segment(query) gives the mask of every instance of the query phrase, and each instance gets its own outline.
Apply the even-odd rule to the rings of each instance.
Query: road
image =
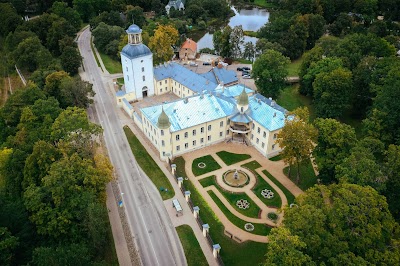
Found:
[[[155,266],[156,265],[164,266],[175,265],[187,265],[185,256],[179,238],[163,204],[161,197],[157,189],[147,176],[143,172],[139,167],[131,151],[120,121],[118,117],[114,96],[107,92],[102,72],[98,68],[90,46],[91,32],[87,29],[83,31],[78,40],[78,45],[83,61],[86,79],[93,84],[93,89],[96,93],[94,100],[95,107],[100,123],[104,130],[104,138],[111,162],[115,169],[118,179],[119,186],[122,196],[128,223],[130,228],[143,265]]]

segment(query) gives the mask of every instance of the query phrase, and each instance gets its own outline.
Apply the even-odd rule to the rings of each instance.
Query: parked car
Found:
[[[242,67],[238,67],[237,70],[238,71],[243,71],[243,68]]]
[[[242,76],[246,75],[250,75],[250,72],[248,71],[242,71]]]
[[[250,67],[242,67],[242,70],[245,71],[250,71],[251,70]]]
[[[249,75],[245,75],[241,77],[244,79],[251,79],[251,76]]]
[[[211,65],[211,63],[209,62],[203,62],[203,65]]]
[[[198,66],[198,64],[194,62],[189,62],[189,66],[196,67]]]

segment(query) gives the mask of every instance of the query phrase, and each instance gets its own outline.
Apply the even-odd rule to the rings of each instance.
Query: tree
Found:
[[[126,13],[127,21],[125,27],[125,28],[129,27],[132,22],[133,22],[141,28],[145,25],[146,21],[146,19],[144,15],[143,10],[140,6],[134,6],[128,5],[126,8]]]
[[[357,140],[354,128],[350,126],[333,119],[327,118],[328,119],[317,118],[314,123],[318,131],[317,145],[313,152],[319,171],[319,178],[323,180],[326,183],[330,183],[336,181],[335,166],[343,162],[350,152],[351,148],[355,146]]]
[[[290,174],[290,168],[294,163],[297,167],[297,175],[296,182],[299,183],[300,181],[300,173],[299,168],[301,163],[309,159],[311,155],[314,148],[314,142],[316,138],[317,132],[313,125],[308,123],[309,116],[308,109],[304,107],[305,108],[299,108],[295,110],[287,116],[284,127],[282,129],[278,134],[276,142],[283,150],[281,154],[283,159],[285,163],[289,164],[289,176]]]
[[[115,40],[119,40],[122,34],[123,35],[124,35],[124,31],[121,27],[117,26],[110,26],[102,22],[100,22],[98,26],[92,31],[92,33],[94,37],[94,42],[97,48],[101,51],[105,51],[106,46],[112,41]],[[114,54],[112,54],[112,56],[117,56]]]
[[[385,173],[388,178],[386,185],[386,189],[383,194],[386,196],[389,205],[389,209],[398,222],[400,219],[400,199],[398,195],[398,192],[400,188],[400,146],[392,145],[388,146],[387,154],[384,165]]]
[[[215,50],[217,54],[223,57],[228,57],[228,58],[232,56],[232,46],[230,37],[232,32],[232,29],[229,25],[227,26],[221,30],[215,31],[213,37],[213,43]]]
[[[111,0],[95,0],[97,1],[89,0],[73,0],[73,6],[75,10],[79,13],[83,21],[86,22],[90,21],[91,18],[104,11],[108,11],[111,6]]]
[[[243,45],[244,41],[244,33],[241,25],[239,26],[235,26],[232,30],[231,34],[230,35],[230,39],[229,41],[231,45],[232,49],[232,56],[235,58],[240,58],[242,53],[241,50],[241,46]]]
[[[332,24],[330,24],[328,28],[329,32],[335,36],[339,37],[347,34],[352,30],[353,24],[353,19],[349,14],[345,13],[340,13]]]
[[[69,46],[64,48],[60,57],[62,68],[71,75],[74,75],[78,73],[78,70],[81,65],[82,59],[82,58],[76,48],[72,47]]]
[[[0,19],[0,35],[4,37],[10,32],[12,32],[16,29],[18,25],[22,23],[22,19],[21,18],[11,4],[7,3],[0,3],[0,12],[2,15]]]
[[[72,106],[83,108],[88,108],[93,101],[90,97],[93,97],[95,94],[92,88],[92,84],[86,81],[81,80],[79,77],[76,77],[72,79],[64,79],[61,81],[60,88],[61,97],[62,97],[60,105],[65,108]]]
[[[47,247],[38,247],[34,250],[32,263],[39,266],[42,265],[91,265],[92,261],[92,257],[89,250],[87,246],[83,241],[78,243],[66,244],[65,243],[53,246]]]
[[[272,265],[286,265],[290,266],[299,265],[311,265],[311,258],[307,255],[302,252],[303,249],[305,249],[306,245],[298,236],[293,236],[287,228],[283,227],[278,227],[272,229],[269,235],[269,243],[267,247],[266,260],[264,263],[265,266]]]
[[[52,73],[47,76],[45,81],[45,85],[43,89],[45,93],[49,96],[52,96],[56,98],[59,102],[62,102],[61,89],[61,84],[63,80],[72,79],[69,75],[69,74],[64,71],[58,71],[53,73]]]
[[[285,48],[283,47],[278,43],[274,42],[270,42],[267,40],[263,38],[261,38],[257,40],[255,48],[256,53],[258,56],[264,53],[265,51],[270,50],[275,50],[282,53],[282,55],[285,51]]]
[[[80,30],[82,22],[82,21],[78,12],[72,8],[68,7],[68,3],[62,2],[58,1],[54,2],[51,8],[52,12],[53,13],[65,19],[74,27],[76,31]]]
[[[90,25],[91,29],[94,29],[95,28],[102,22],[108,25],[109,26],[116,26],[123,27],[124,25],[124,23],[119,12],[115,11],[112,11],[108,12],[103,12],[90,20]]]
[[[285,79],[288,74],[287,67],[290,62],[289,58],[283,56],[280,52],[272,50],[268,50],[263,54],[254,62],[253,66],[253,70],[252,74],[255,80],[255,83],[261,91],[264,96],[269,97],[277,98],[281,89],[285,86]]]
[[[349,70],[342,68],[338,68],[328,73],[324,72],[317,75],[313,84],[314,96],[314,100],[316,112],[318,117],[336,118],[341,117],[346,109],[348,108],[351,102],[352,92],[352,74]]]
[[[76,30],[72,25],[70,22],[63,18],[58,18],[58,19],[54,21],[48,31],[46,39],[46,47],[55,55],[60,55],[62,51],[60,50],[59,41],[66,37],[67,36],[71,37],[71,38],[75,36],[76,32]]]
[[[248,60],[253,61],[255,56],[255,47],[253,43],[251,42],[246,42],[244,46],[244,48],[243,57]]]
[[[202,7],[195,3],[192,4],[190,4],[185,10],[185,15],[186,13],[187,17],[192,19],[194,24],[195,23],[196,23],[200,17],[201,18],[205,13],[205,11]]]
[[[11,265],[12,260],[14,256],[14,249],[19,245],[18,240],[19,239],[14,236],[13,237],[6,227],[0,227],[0,263],[3,265]]]
[[[149,47],[154,54],[154,59],[155,63],[159,63],[167,61],[172,59],[173,54],[174,54],[172,46],[175,45],[179,38],[178,32],[173,26],[169,25],[159,25],[155,31],[154,36],[151,37],[149,43]]]
[[[335,184],[328,186],[318,185],[311,188],[304,194],[295,199],[298,207],[286,209],[285,214],[284,227],[291,231],[292,236],[298,236],[300,241],[305,242],[305,248],[295,248],[300,252],[311,257],[313,262],[318,265],[382,265],[397,265],[400,261],[400,254],[398,249],[399,231],[399,226],[388,211],[388,206],[384,197],[380,195],[372,188],[351,184]],[[293,245],[287,245],[288,250],[293,250]],[[284,250],[284,254],[289,252]]]

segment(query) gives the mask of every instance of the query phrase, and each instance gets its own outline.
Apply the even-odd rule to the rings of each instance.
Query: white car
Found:
[[[251,79],[251,76],[249,75],[243,75],[242,78],[245,79]]]
[[[198,66],[198,64],[194,62],[189,62],[189,66],[196,67]]]

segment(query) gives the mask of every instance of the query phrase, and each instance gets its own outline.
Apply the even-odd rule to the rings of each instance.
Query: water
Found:
[[[242,9],[238,12],[234,6],[231,6],[231,8],[235,14],[235,16],[231,17],[228,24],[231,27],[242,25],[243,31],[257,31],[268,22],[269,18],[269,12],[264,9],[254,8],[246,10],[247,9]],[[208,32],[197,42],[198,50],[203,48],[207,48],[214,49],[213,42],[213,34]],[[251,41],[254,45],[258,39],[255,37],[244,36],[244,43]]]

